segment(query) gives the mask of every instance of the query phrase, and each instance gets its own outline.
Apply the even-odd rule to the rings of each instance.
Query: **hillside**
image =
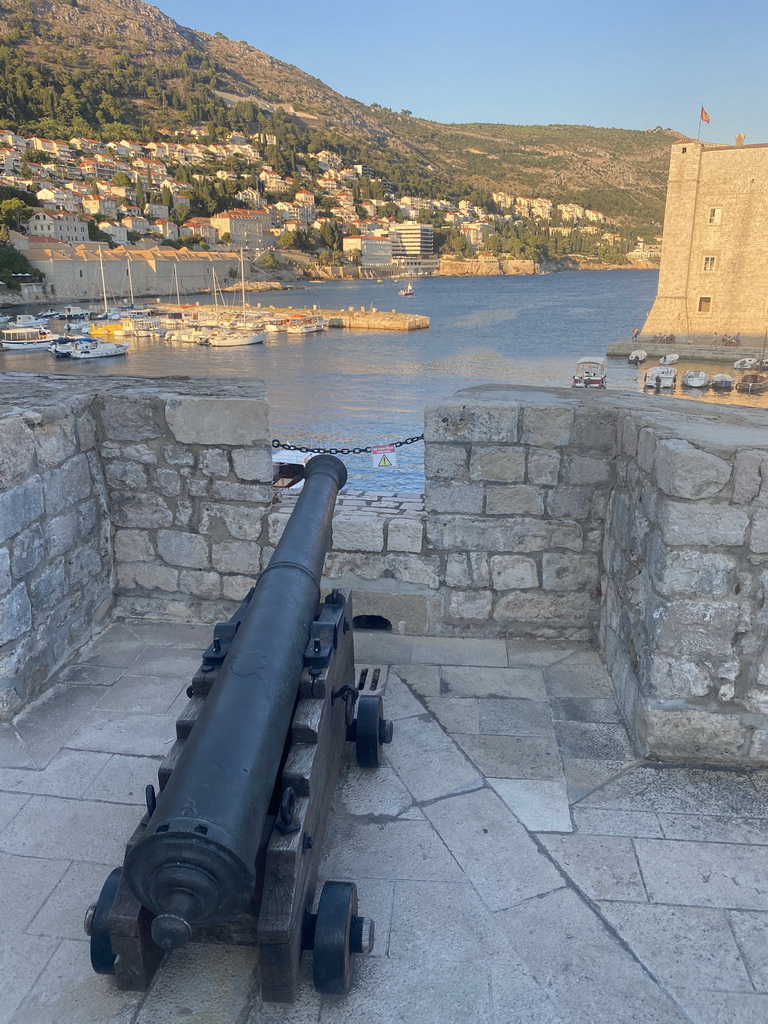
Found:
[[[481,124],[438,124],[341,96],[319,80],[243,42],[186,29],[153,7],[136,0],[0,0],[0,122],[22,132],[67,137],[78,134],[97,134],[106,140],[129,136],[147,140],[194,123],[253,131],[265,114],[281,107],[295,120],[294,146],[316,151],[328,145],[368,165],[403,191],[442,197],[494,191],[572,201],[600,210],[619,222],[659,227],[662,217],[670,143],[679,135],[658,129],[644,132],[562,125],[524,126]]]

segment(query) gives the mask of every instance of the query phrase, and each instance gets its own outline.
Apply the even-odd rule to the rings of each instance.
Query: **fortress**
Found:
[[[744,136],[738,135],[735,145],[712,145],[686,139],[672,146],[664,227],[664,238],[658,293],[640,336],[645,340],[657,335],[674,334],[679,341],[710,341],[713,335],[740,334],[743,344],[762,345],[768,326],[768,271],[765,230],[768,219],[768,144],[744,145]]]

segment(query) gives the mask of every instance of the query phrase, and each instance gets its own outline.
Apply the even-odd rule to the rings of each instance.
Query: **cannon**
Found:
[[[355,680],[351,595],[336,589],[319,603],[323,562],[331,540],[331,522],[337,493],[347,480],[344,463],[332,456],[319,456],[308,463],[304,487],[270,562],[229,622],[218,624],[187,694],[190,701],[176,723],[177,740],[158,771],[158,791],[147,785],[147,810],[127,844],[123,865],[112,872],[86,915],[92,966],[97,973],[113,974],[118,988],[145,991],[166,952],[192,941],[257,945],[262,999],[286,1003],[295,999],[302,951],[313,949],[313,981],[320,992],[344,993],[351,985],[354,954],[372,950],[374,923],[358,915],[356,886],[349,882],[325,882],[315,913],[313,907],[322,839],[345,742],[354,741],[358,764],[373,769],[381,762],[382,745],[392,739],[392,725],[384,719],[381,695],[362,693]]]

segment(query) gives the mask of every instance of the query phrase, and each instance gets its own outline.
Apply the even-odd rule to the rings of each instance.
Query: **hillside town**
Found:
[[[538,254],[592,253],[609,247],[639,263],[658,259],[660,239],[636,242],[634,250],[601,212],[573,204],[494,191],[486,204],[396,194],[394,186],[360,163],[348,166],[337,152],[295,153],[295,175],[280,175],[263,156],[278,145],[274,135],[230,133],[224,141],[212,141],[207,128],[193,128],[163,140],[144,143],[123,139],[115,143],[77,136],[65,141],[23,136],[0,127],[0,188],[30,196],[28,209],[5,210],[6,238],[45,279],[45,294],[85,299],[94,291],[96,274],[83,268],[108,251],[107,263],[133,264],[132,282],[137,294],[158,294],[173,278],[186,290],[211,290],[216,281],[237,276],[238,252],[247,252],[249,268],[276,269],[275,253],[293,252],[302,271],[324,266],[359,268],[358,274],[432,274],[440,271],[440,257],[493,259],[505,255],[528,258],[532,273]],[[510,254],[503,238],[529,225],[552,246],[535,243]],[[208,190],[208,216],[199,215],[201,184]]]

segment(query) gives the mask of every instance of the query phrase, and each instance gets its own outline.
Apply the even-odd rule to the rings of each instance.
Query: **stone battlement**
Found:
[[[763,410],[696,406],[673,400],[651,408],[638,396],[496,385],[463,390],[425,410],[425,504],[413,495],[375,496],[345,490],[335,512],[332,548],[324,564],[327,584],[352,588],[356,613],[386,618],[396,633],[590,640],[599,643],[638,752],[675,760],[768,763],[768,616],[764,608],[768,571],[768,416]],[[5,717],[44,690],[48,677],[111,616],[212,622],[229,616],[268,560],[295,499],[273,492],[268,409],[263,385],[179,379],[97,378],[10,373],[0,383],[0,674]]]

